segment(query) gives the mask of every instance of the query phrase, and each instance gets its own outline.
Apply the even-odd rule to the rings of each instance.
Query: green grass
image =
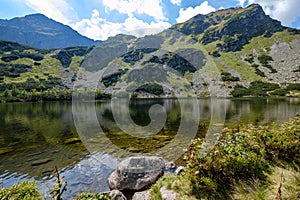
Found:
[[[176,198],[182,200],[192,200],[196,199],[192,194],[191,196],[192,190],[192,186],[190,180],[185,177],[187,176],[183,176],[179,175],[177,176],[170,174],[166,174],[161,178],[151,187],[150,192],[151,200],[162,200],[161,191],[160,193],[160,188],[164,187],[168,190],[172,190],[176,192]]]
[[[231,52],[226,53],[220,52],[221,55],[220,60],[221,60],[231,67],[234,70],[241,74],[243,80],[247,80],[251,82],[261,80],[261,77],[257,75],[253,69],[246,63],[240,58],[235,55],[235,53]]]
[[[287,169],[279,167],[274,167],[271,173],[267,175],[267,180],[263,181],[257,179],[246,182],[239,182],[235,184],[231,197],[232,199],[241,200],[260,200],[277,199],[281,199],[298,200],[300,197],[300,172],[292,169]]]

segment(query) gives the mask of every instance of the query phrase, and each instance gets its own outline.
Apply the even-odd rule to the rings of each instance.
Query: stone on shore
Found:
[[[121,190],[133,190],[138,191],[143,189],[155,183],[164,173],[165,163],[163,159],[158,157],[148,157],[142,156],[140,157],[131,157],[126,159],[120,163],[115,171],[110,175],[108,179],[109,185],[111,189]]]

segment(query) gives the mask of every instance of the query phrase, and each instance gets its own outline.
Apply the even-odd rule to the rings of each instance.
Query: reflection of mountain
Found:
[[[134,153],[147,153],[165,147],[173,141],[178,132],[179,125],[185,120],[189,121],[197,113],[189,99],[184,99],[181,108],[178,100],[172,99],[152,99],[150,100],[134,100],[129,110],[136,124],[144,125],[149,120],[148,111],[150,106],[157,103],[164,106],[167,113],[167,121],[160,133],[152,137],[146,138],[137,138],[124,133],[118,127],[114,121],[110,101],[97,102],[95,107],[98,118],[94,119],[91,111],[86,115],[79,115],[85,120],[86,135],[79,135],[83,143],[65,144],[66,139],[78,137],[74,124],[71,102],[57,102],[0,104],[0,148],[8,148],[8,152],[0,155],[0,179],[5,187],[11,185],[20,177],[32,177],[42,182],[41,178],[46,176],[53,171],[55,166],[62,170],[71,190],[69,194],[85,188],[97,191],[98,183],[104,184],[102,180],[106,180],[109,169],[101,164],[104,160],[114,166],[112,162],[118,157]],[[249,98],[247,99],[199,99],[200,118],[199,123],[198,136],[205,134],[208,127],[202,127],[210,122],[214,123],[216,119],[211,116],[212,111],[216,112],[214,116],[222,119],[222,107],[225,103],[227,108],[226,119],[227,125],[235,124],[266,123],[273,121],[285,121],[299,112],[300,99],[265,99]],[[90,122],[94,120],[99,124],[106,133],[101,135],[93,130]],[[94,103],[81,103],[80,108],[82,112],[93,108]],[[191,111],[188,116],[182,118],[180,109],[187,109]],[[95,150],[98,156],[90,155],[87,150]],[[175,154],[171,147],[167,153]],[[120,104],[121,111],[127,104]],[[174,145],[181,146],[180,141]],[[184,135],[189,135],[188,130]]]
[[[88,153],[85,148],[81,143],[67,145],[63,142],[69,138],[79,137],[76,133],[75,128],[72,122],[71,109],[70,104],[61,102],[51,102],[47,103],[40,103],[0,104],[1,121],[0,122],[0,147],[8,152],[0,156],[0,174],[3,174],[6,169],[10,173],[25,174],[30,177],[41,178],[52,173],[55,168],[55,166],[61,169],[72,166],[76,163],[79,162],[82,157]]]
[[[234,100],[234,99],[230,101],[230,105],[227,111],[227,115],[226,122],[228,124],[246,124],[253,123],[251,124],[264,123],[268,123],[276,121],[281,122],[287,121],[289,119],[295,117],[296,113],[299,112],[300,98],[268,99],[255,99],[249,98],[251,99],[242,99]]]

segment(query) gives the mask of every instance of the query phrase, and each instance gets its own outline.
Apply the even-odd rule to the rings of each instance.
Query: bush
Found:
[[[234,81],[232,82],[240,81],[239,77],[235,77],[228,72],[222,72],[221,75],[221,80],[224,81]]]
[[[273,58],[272,57],[268,55],[262,54],[263,55],[259,55],[258,58],[259,61],[263,66],[268,64],[270,62],[268,61],[273,61]]]
[[[215,198],[222,199],[228,197],[232,186],[239,181],[247,181],[256,179],[267,180],[266,172],[269,173],[272,166],[284,164],[286,166],[291,165],[297,169],[300,163],[300,148],[299,144],[300,136],[300,118],[298,117],[289,122],[281,125],[274,124],[256,127],[252,126],[243,127],[238,129],[225,129],[220,138],[215,146],[205,157],[201,157],[201,151],[200,146],[202,139],[195,140],[187,156],[189,161],[188,170],[188,176],[193,185],[193,194],[200,198],[206,197],[214,199]]]
[[[287,88],[289,90],[300,90],[300,83],[292,83],[288,85]]]
[[[0,199],[18,200],[20,199],[25,200],[42,199],[42,197],[39,192],[35,181],[30,182],[26,181],[16,184],[9,188],[2,188],[0,191]]]
[[[104,194],[96,193],[80,193],[82,194],[78,194],[74,199],[75,200],[108,200],[110,199],[108,195]]]
[[[148,83],[150,84],[146,84],[138,88],[136,91],[142,91],[152,94],[156,95],[160,95],[163,94],[164,90],[163,92],[163,87],[160,85],[156,83]]]
[[[277,89],[275,90],[270,92],[270,95],[279,96],[285,96],[288,92],[288,90],[284,89]]]
[[[6,55],[2,55],[1,60],[5,62],[9,62],[19,59],[20,57],[16,55],[12,54],[8,54]]]
[[[237,85],[235,86],[233,91],[231,91],[231,95],[234,97],[241,97],[250,95],[250,91],[245,87],[241,85]]]

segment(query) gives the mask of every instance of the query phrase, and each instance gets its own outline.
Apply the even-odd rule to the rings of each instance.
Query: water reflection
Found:
[[[56,165],[68,182],[69,189],[65,195],[69,198],[76,193],[86,190],[93,191],[108,190],[106,181],[109,173],[118,162],[118,157],[123,156],[111,146],[117,147],[126,153],[150,153],[167,146],[167,152],[172,152],[173,146],[169,146],[176,136],[182,122],[192,122],[198,110],[200,114],[199,124],[197,134],[202,137],[213,123],[216,128],[220,127],[218,123],[224,114],[224,108],[226,108],[226,126],[234,126],[240,124],[260,124],[275,121],[286,121],[300,111],[300,99],[295,97],[290,99],[219,99],[217,104],[212,104],[212,99],[199,99],[197,104],[199,108],[195,108],[193,103],[186,99],[181,103],[175,99],[162,99],[134,100],[129,103],[129,114],[136,125],[145,126],[151,122],[148,111],[153,104],[158,104],[164,107],[166,115],[166,122],[160,131],[155,136],[144,138],[135,137],[122,131],[115,122],[110,101],[101,101],[94,104],[96,120],[101,126],[103,133],[100,137],[98,132],[91,131],[83,137],[78,135],[73,119],[71,102],[16,103],[10,103],[0,104],[0,186],[7,187],[21,180],[28,179],[35,179],[39,181],[44,192],[48,192],[47,186],[51,186],[53,179],[52,175]],[[81,105],[82,111],[90,109],[91,104],[87,102]],[[182,118],[181,106],[191,111]],[[91,116],[83,116],[81,117],[89,123]],[[212,119],[212,112],[218,110],[217,114]],[[190,133],[186,131],[184,137]],[[89,147],[85,146],[87,140]],[[79,142],[78,138],[85,142]],[[180,141],[176,145],[181,146]],[[212,105],[215,105],[213,110]]]

